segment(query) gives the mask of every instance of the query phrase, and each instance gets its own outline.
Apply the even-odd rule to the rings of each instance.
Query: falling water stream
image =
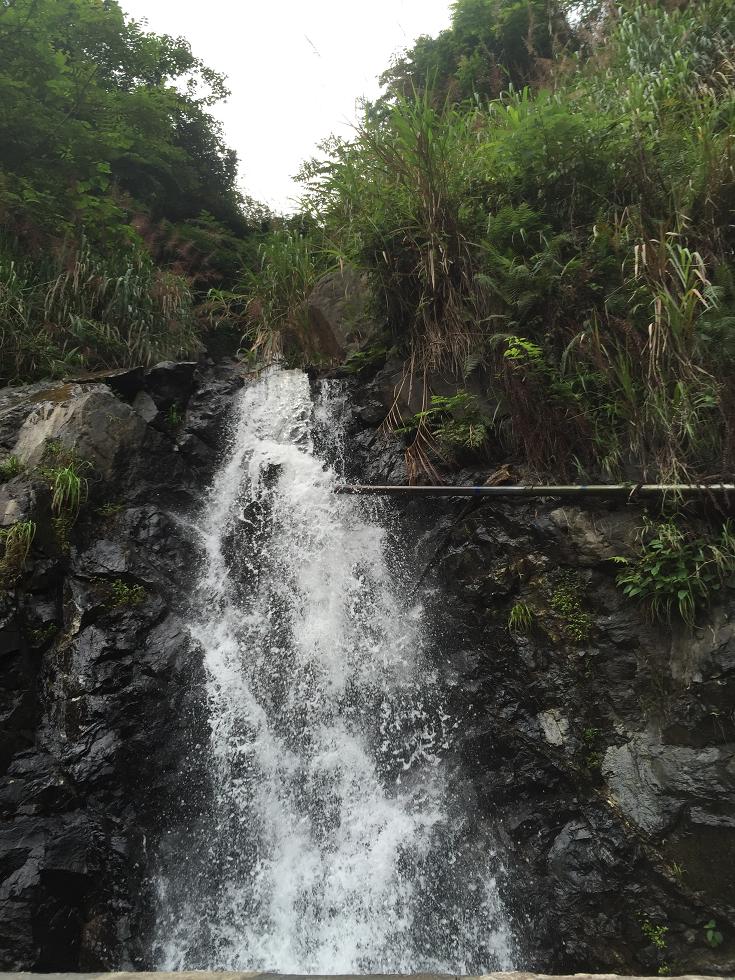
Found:
[[[512,967],[512,940],[496,887],[497,858],[490,840],[470,833],[468,816],[451,792],[448,758],[458,728],[446,708],[441,677],[431,658],[430,632],[420,601],[410,593],[407,557],[388,534],[377,504],[331,493],[339,473],[341,397],[328,385],[314,401],[306,374],[275,368],[242,392],[229,453],[214,481],[198,527],[204,554],[189,627],[204,652],[210,742],[202,747],[211,783],[204,812],[174,835],[160,864],[155,952],[159,969],[267,970],[288,973],[470,973]]]

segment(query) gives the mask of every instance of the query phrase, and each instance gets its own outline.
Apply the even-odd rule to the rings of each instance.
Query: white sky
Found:
[[[150,30],[188,38],[194,52],[204,63],[228,76],[229,101],[216,107],[213,113],[223,121],[227,143],[237,151],[240,161],[240,182],[244,192],[278,210],[290,210],[299,187],[291,180],[303,160],[313,155],[316,144],[333,132],[347,133],[347,126],[356,118],[355,103],[360,96],[374,97],[380,90],[376,79],[389,64],[392,54],[406,48],[421,34],[435,35],[449,24],[451,0],[290,0],[121,0],[122,9],[137,20],[146,18]]]

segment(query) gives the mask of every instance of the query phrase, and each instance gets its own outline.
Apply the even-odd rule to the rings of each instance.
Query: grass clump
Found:
[[[133,248],[103,256],[84,241],[74,253],[43,258],[19,257],[0,243],[0,378],[5,383],[42,376],[64,376],[75,370],[108,367],[125,367],[193,354],[200,350],[191,292],[185,280],[157,267],[143,249]]]
[[[48,470],[48,475],[51,482],[52,498],[52,511],[57,517],[66,516],[73,520],[77,517],[82,503],[86,501],[88,494],[88,481],[82,474],[82,464],[71,462],[66,465]]]
[[[297,225],[276,229],[259,244],[257,262],[244,270],[239,281],[232,289],[209,291],[210,315],[217,321],[219,330],[231,324],[241,330],[241,354],[252,363],[285,355],[297,361],[308,360],[315,352],[310,330],[311,323],[308,302],[309,294],[320,278],[338,267],[337,258],[321,238],[315,225],[308,235]]]
[[[25,568],[27,559],[36,533],[36,524],[30,520],[17,523],[8,528],[0,530],[0,548],[2,548],[2,556],[0,560],[0,586],[4,589],[10,589],[16,584]]]
[[[91,463],[80,458],[75,450],[64,447],[59,440],[49,440],[46,444],[39,472],[47,484],[51,494],[52,527],[59,547],[64,554],[69,550],[69,536],[78,518],[81,507],[87,501],[89,493],[89,483],[85,474],[91,470]]]
[[[18,475],[23,471],[23,465],[16,456],[12,455],[0,463],[0,482],[6,482]]]
[[[640,553],[634,558],[616,557],[615,561],[623,567],[616,577],[617,583],[628,597],[642,603],[652,620],[670,624],[676,617],[690,625],[694,622],[697,612],[710,604],[715,595],[725,587],[735,585],[735,528],[730,520],[726,520],[715,535],[698,535],[675,518],[659,522],[646,521],[640,533]]]
[[[508,619],[508,628],[510,632],[520,634],[527,634],[531,629],[534,619],[534,613],[530,606],[524,601],[517,601],[511,608]]]

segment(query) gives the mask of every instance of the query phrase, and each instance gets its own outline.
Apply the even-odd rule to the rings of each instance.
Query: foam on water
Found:
[[[430,663],[423,609],[407,600],[406,580],[374,504],[330,492],[336,480],[334,454],[341,446],[339,393],[328,389],[315,407],[305,374],[274,369],[243,392],[229,455],[214,481],[199,525],[204,553],[190,629],[204,652],[210,735],[206,753],[211,782],[207,808],[168,842],[159,877],[155,953],[159,969],[267,970],[288,973],[482,972],[512,967],[510,931],[496,890],[492,844],[468,835],[466,815],[449,792],[445,758],[456,728],[443,702],[440,677]],[[320,454],[313,448],[317,429],[327,446]]]

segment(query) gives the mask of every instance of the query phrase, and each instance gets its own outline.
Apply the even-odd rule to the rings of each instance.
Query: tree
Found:
[[[557,0],[457,0],[452,5],[452,25],[435,39],[423,37],[383,75],[382,81],[388,87],[388,100],[397,95],[409,96],[412,91],[423,91],[427,85],[433,87],[437,98],[459,102],[471,98],[493,98],[511,85],[519,89],[537,82],[556,52],[573,41],[574,35],[565,12],[565,5]]]
[[[88,234],[109,233],[111,224],[123,223],[129,210],[142,208],[154,219],[181,220],[196,217],[203,209],[236,230],[246,230],[235,185],[237,156],[224,145],[219,125],[208,112],[212,104],[228,95],[223,77],[199,62],[184,39],[149,33],[137,22],[126,22],[117,0],[0,0],[0,210],[20,232],[31,227],[57,232],[83,225]]]

